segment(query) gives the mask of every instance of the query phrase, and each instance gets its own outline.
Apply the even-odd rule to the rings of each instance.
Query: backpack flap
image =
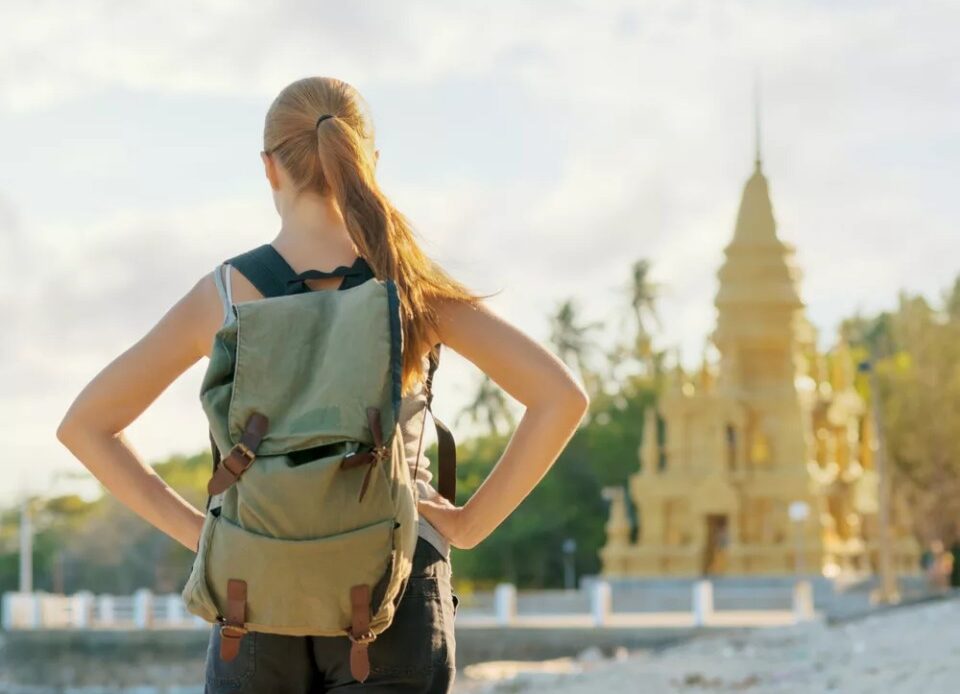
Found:
[[[367,407],[378,407],[384,432],[392,432],[399,413],[400,390],[399,375],[403,336],[393,328],[392,309],[397,291],[392,281],[381,282],[373,280],[346,291],[319,291],[236,304],[237,320],[225,329],[236,328],[220,337],[224,358],[221,370],[232,369],[232,378],[212,378],[200,397],[219,443],[229,443],[224,450],[241,440],[250,416],[257,411],[269,418],[270,424],[259,445],[258,455],[276,455],[341,441],[358,441],[373,446],[374,440],[368,424]]]

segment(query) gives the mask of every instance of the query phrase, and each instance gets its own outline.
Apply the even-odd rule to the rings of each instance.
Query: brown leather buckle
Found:
[[[245,627],[246,617],[246,609],[247,587],[245,580],[230,578],[227,583],[227,604],[225,614],[221,619],[220,633],[221,637],[220,652],[221,659],[225,661],[232,661],[239,653],[241,640],[250,631]]]
[[[247,445],[240,441],[231,449],[231,453],[237,452],[249,461],[248,464],[253,462],[256,457],[255,452],[250,449]]]
[[[222,623],[220,629],[221,638],[241,638],[248,633],[248,629],[241,625],[226,623]]]
[[[249,417],[240,441],[235,444],[217,466],[207,485],[208,494],[212,496],[224,491],[237,481],[256,459],[256,450],[267,430],[268,420],[266,416],[254,411]]]
[[[365,465],[369,465],[362,480],[357,502],[362,502],[368,487],[374,468],[390,458],[391,451],[384,441],[379,409],[374,407],[368,407],[366,411],[369,425],[374,443],[371,449],[346,455],[341,461],[340,469],[348,469]]]
[[[368,644],[376,639],[378,636],[369,629],[358,636],[353,635],[352,629],[348,628],[347,635],[351,642],[359,644]]]
[[[241,442],[237,442],[221,463],[234,478],[234,481],[238,480],[243,473],[249,468],[256,458],[256,453],[254,452]]]
[[[370,665],[367,645],[377,637],[370,630],[370,602],[371,590],[369,584],[359,584],[351,587],[350,591],[351,611],[351,625],[345,630],[351,642],[349,662],[351,673],[356,680],[364,682],[370,673]]]

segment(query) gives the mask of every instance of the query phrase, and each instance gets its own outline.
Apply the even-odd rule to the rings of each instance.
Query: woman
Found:
[[[527,408],[498,464],[466,503],[456,507],[435,491],[425,459],[409,444],[409,464],[418,481],[421,521],[411,581],[391,626],[370,646],[371,675],[362,684],[350,677],[348,639],[251,633],[253,646],[229,663],[217,659],[219,629],[212,629],[206,667],[207,692],[317,692],[346,688],[388,692],[449,692],[455,675],[453,625],[455,602],[450,589],[449,547],[472,548],[482,541],[515,509],[554,462],[587,410],[588,398],[559,359],[504,320],[424,255],[405,219],[384,196],[374,177],[379,151],[375,148],[372,124],[362,98],[352,86],[335,78],[315,77],[295,81],[281,92],[267,112],[261,158],[282,225],[270,245],[295,273],[314,268],[328,270],[364,259],[378,278],[393,278],[401,298],[404,330],[402,428],[406,442],[413,445],[423,423],[423,381],[429,348],[439,342],[466,357]],[[77,397],[56,432],[59,439],[118,499],[159,529],[195,552],[205,513],[183,499],[135,455],[122,433],[175,378],[208,353],[217,330],[231,317],[230,303],[263,299],[251,283],[231,265],[221,265],[198,281],[143,338],[105,367]],[[337,288],[340,278],[310,280],[309,290]],[[426,586],[434,586],[438,600],[428,600]]]

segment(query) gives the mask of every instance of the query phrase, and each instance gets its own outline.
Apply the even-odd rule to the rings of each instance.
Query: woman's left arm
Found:
[[[204,515],[161,479],[151,467],[139,459],[124,435],[124,430],[180,375],[205,354],[204,343],[210,340],[216,328],[208,325],[218,309],[211,307],[211,302],[219,302],[210,272],[192,287],[160,320],[149,332],[100,371],[78,395],[65,414],[56,432],[57,437],[117,499],[151,524],[191,550],[196,551]]]

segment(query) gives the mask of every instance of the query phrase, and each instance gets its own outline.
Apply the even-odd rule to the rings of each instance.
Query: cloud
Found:
[[[0,68],[0,101],[7,109],[22,110],[51,104],[111,86],[181,93],[235,95],[272,94],[280,84],[302,74],[337,74],[358,84],[379,81],[425,83],[453,74],[462,75],[496,68],[501,57],[514,48],[532,21],[548,20],[552,13],[530,3],[515,7],[478,5],[473,3],[391,2],[342,3],[335,8],[303,0],[274,3],[228,3],[216,0],[190,2],[146,1],[129,6],[104,0],[88,0],[67,5],[51,2],[5,3],[0,13],[0,25],[8,27],[4,50],[7,57]]]
[[[469,3],[403,2],[310,3],[142,2],[130,5],[88,0],[74,3],[7,2],[0,11],[0,123],[21,146],[18,163],[0,176],[0,237],[6,250],[0,261],[0,308],[16,328],[0,344],[3,419],[25,423],[11,436],[26,467],[66,399],[110,357],[142,334],[214,262],[264,241],[277,221],[268,205],[239,180],[237,159],[227,157],[231,171],[217,174],[220,153],[249,148],[251,137],[218,126],[233,114],[245,124],[257,121],[260,108],[287,82],[307,74],[334,74],[354,83],[370,98],[382,137],[384,187],[419,230],[427,250],[478,291],[504,290],[491,303],[536,339],[547,336],[547,314],[567,297],[576,297],[588,319],[607,318],[613,331],[630,265],[641,256],[653,261],[653,278],[663,286],[661,346],[680,345],[687,364],[696,363],[713,321],[715,274],[732,231],[741,189],[753,163],[753,76],[761,75],[764,161],[781,236],[795,245],[804,275],[801,291],[825,342],[839,318],[858,308],[891,305],[900,287],[933,293],[959,269],[954,182],[960,178],[960,57],[953,33],[960,7],[950,2],[876,3],[650,1]],[[200,382],[196,370],[163,396],[149,422],[135,424],[134,435],[152,453],[204,442],[203,427],[184,405]],[[474,372],[453,354],[446,358],[437,407],[453,413]],[[84,120],[62,137],[56,125],[83,103]],[[175,422],[183,435],[166,441],[152,421]],[[61,465],[68,458],[47,448],[44,454]]]
[[[49,460],[68,461],[68,455],[52,436],[72,397],[108,362],[146,333],[161,316],[219,261],[261,242],[262,230],[270,221],[263,208],[245,201],[219,200],[157,214],[126,211],[83,227],[37,229],[19,251],[17,261],[23,271],[4,298],[4,316],[12,327],[0,342],[0,415],[5,423],[18,423],[3,433],[10,446],[12,466],[27,471],[35,464],[36,450],[44,451]],[[150,429],[140,425],[134,430],[152,444],[147,450],[157,456],[170,445],[183,445],[191,432],[195,441],[203,441],[199,409],[195,410],[192,426],[186,425],[171,437],[166,427]],[[188,420],[183,404],[185,395],[193,400],[199,388],[199,371],[195,370],[166,395],[159,409],[169,418]]]

